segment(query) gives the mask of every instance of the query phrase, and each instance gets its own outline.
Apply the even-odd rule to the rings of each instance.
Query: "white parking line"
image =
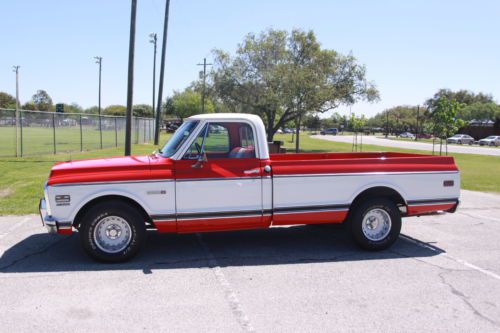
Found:
[[[196,235],[199,242],[203,248],[205,252],[210,266],[212,267],[218,283],[222,288],[233,313],[241,327],[248,332],[254,332],[255,330],[251,324],[249,319],[243,310],[242,306],[235,292],[229,282],[226,278],[214,255],[212,253],[205,241],[203,239],[200,233],[197,233]]]
[[[13,231],[21,226],[26,222],[30,220],[30,218],[28,217],[26,217],[20,221],[19,222],[14,224],[8,229],[2,233],[0,235],[0,239],[2,239]]]
[[[408,236],[401,234],[400,233],[400,237],[404,238],[404,239],[413,243],[419,246],[427,249],[437,253],[446,257],[460,264],[489,276],[500,281],[500,275],[497,274],[486,269],[484,269],[459,258],[456,258],[444,252],[441,252],[430,246],[422,241],[416,240]]]

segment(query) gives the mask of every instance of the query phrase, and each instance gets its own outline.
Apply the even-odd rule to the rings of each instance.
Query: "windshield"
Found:
[[[186,121],[179,127],[165,145],[160,152],[163,157],[170,157],[176,153],[179,148],[189,137],[192,132],[196,127],[199,121]]]
[[[496,137],[494,136],[490,136],[485,139],[490,140],[496,139]]]

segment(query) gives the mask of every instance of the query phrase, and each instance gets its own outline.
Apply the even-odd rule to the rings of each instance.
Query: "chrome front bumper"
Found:
[[[39,210],[42,223],[47,229],[49,233],[54,234],[72,234],[72,221],[58,221],[51,216],[47,214],[46,202],[44,198],[41,198],[39,204]]]

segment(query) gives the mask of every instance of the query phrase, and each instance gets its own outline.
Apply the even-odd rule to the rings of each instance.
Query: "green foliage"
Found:
[[[98,114],[98,106],[93,106],[88,108],[87,108],[82,111],[85,113],[94,114]]]
[[[105,108],[103,113],[107,115],[121,116],[125,116],[126,112],[126,106],[120,105],[110,105]]]
[[[460,110],[458,116],[462,119],[467,121],[474,120],[491,120],[500,119],[500,106],[494,103],[481,103],[477,102],[466,106]]]
[[[75,103],[68,104],[66,103],[61,103],[64,104],[64,113],[82,113],[83,111],[83,109],[79,104]]]
[[[9,94],[4,92],[0,92],[0,108],[4,108],[15,109],[16,107],[16,100],[13,96]]]
[[[165,106],[166,114],[174,116],[183,119],[193,115],[202,113],[201,98],[202,96],[200,92],[196,91],[191,88],[187,88],[181,92],[175,91],[172,97],[168,98]],[[214,105],[210,99],[206,98],[205,101],[205,113],[214,113]]]
[[[431,113],[436,106],[441,98],[445,98],[449,100],[455,100],[458,104],[471,105],[477,103],[482,103],[480,104],[489,103],[493,103],[493,97],[490,95],[482,93],[481,92],[477,94],[467,90],[460,90],[455,92],[448,89],[440,89],[434,96],[426,101],[425,104],[428,108]]]
[[[359,100],[374,101],[378,99],[378,92],[373,83],[367,81],[365,67],[358,64],[356,59],[351,55],[343,55],[335,51],[322,49],[313,32],[309,31],[294,30],[290,33],[286,31],[271,29],[258,35],[249,34],[239,46],[234,57],[221,50],[214,50],[215,64],[211,76],[215,93],[218,99],[236,111],[253,113],[261,116],[266,125],[268,137],[270,141],[277,130],[291,120],[298,119],[309,113],[322,113],[342,105],[352,104]]]
[[[53,103],[51,98],[48,93],[44,90],[38,90],[32,97],[31,101],[35,107],[35,110],[44,111],[52,111],[53,109]]]
[[[413,106],[404,105],[387,109],[371,118],[367,122],[368,127],[379,127],[385,129],[388,122],[389,131],[393,133],[400,133],[405,131],[409,131],[413,133],[417,133],[417,112],[419,115],[419,120],[418,129],[419,133],[422,132],[422,128],[425,128],[430,117],[423,107]]]
[[[460,128],[464,126],[464,121],[458,118],[458,112],[464,105],[454,100],[450,100],[443,96],[436,103],[432,113],[433,127],[433,134],[437,137],[444,139],[451,135],[455,134],[458,130]]]
[[[153,113],[152,106],[147,104],[139,104],[133,106],[133,115],[139,117],[146,117],[151,118],[154,116]]]
[[[352,113],[349,121],[349,125],[351,128],[355,133],[359,132],[363,130],[365,126],[367,121],[365,115],[357,116],[353,113]]]
[[[37,110],[37,106],[35,105],[33,101],[29,101],[27,102],[21,106],[21,109],[24,110],[30,110],[32,111]]]

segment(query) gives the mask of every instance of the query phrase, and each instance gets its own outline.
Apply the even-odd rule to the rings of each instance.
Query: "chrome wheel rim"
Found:
[[[379,241],[385,238],[390,233],[392,222],[390,216],[386,211],[382,209],[377,208],[371,210],[366,213],[363,219],[362,224],[362,230],[365,237],[372,241]]]
[[[98,222],[94,230],[94,239],[95,243],[99,249],[107,253],[116,253],[125,249],[130,243],[132,234],[130,226],[125,219],[117,216],[107,216]]]

